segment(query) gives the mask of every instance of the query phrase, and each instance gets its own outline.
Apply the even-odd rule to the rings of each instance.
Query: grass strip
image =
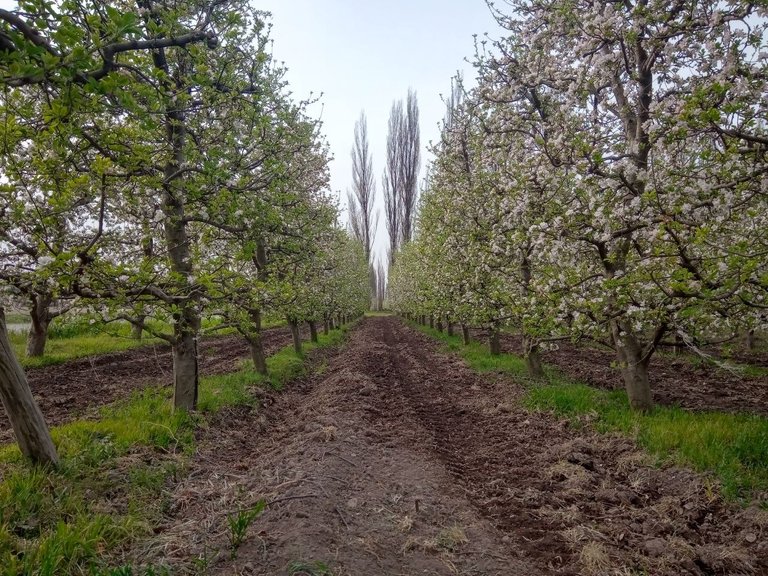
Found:
[[[501,372],[513,376],[527,388],[522,404],[529,410],[550,412],[568,419],[578,426],[588,424],[601,433],[619,432],[630,437],[661,462],[667,461],[717,476],[725,497],[747,503],[755,500],[768,509],[768,418],[750,413],[735,414],[716,411],[691,411],[669,406],[657,406],[648,414],[631,411],[624,390],[612,391],[598,389],[570,379],[554,367],[546,366],[546,378],[539,382],[528,377],[523,357],[510,354],[492,356],[486,346],[476,342],[464,347],[461,338],[419,325],[413,325],[423,332],[445,344],[448,350],[459,353],[476,372]]]
[[[10,339],[13,349],[24,368],[36,368],[60,364],[77,359],[133,349],[146,346],[167,345],[166,341],[146,335],[140,340],[131,337],[131,328],[126,322],[105,327],[101,324],[91,324],[81,319],[65,319],[61,324],[52,326],[43,356],[35,357],[26,357],[27,332],[11,332]],[[273,319],[264,323],[263,330],[284,325],[283,320]],[[171,332],[171,326],[158,322],[152,322],[153,328],[159,331]],[[203,330],[213,331],[217,325],[217,321],[206,319],[203,323]],[[237,333],[233,327],[210,332],[220,335]],[[25,324],[30,320],[27,316]]]
[[[304,357],[298,357],[290,346],[268,358],[269,377],[256,373],[248,360],[238,372],[201,378],[199,410],[193,414],[172,410],[170,388],[150,388],[134,393],[129,399],[101,408],[99,419],[74,421],[51,429],[62,463],[55,469],[33,467],[24,462],[16,444],[0,447],[0,576],[123,575],[136,574],[130,567],[108,568],[109,558],[115,558],[135,540],[149,535],[171,505],[171,487],[186,471],[195,446],[195,430],[210,415],[226,407],[258,404],[250,389],[267,386],[280,388],[309,369]],[[305,353],[316,348],[338,345],[344,337],[347,327],[320,336],[318,344],[304,343]],[[161,574],[148,567],[142,574]]]

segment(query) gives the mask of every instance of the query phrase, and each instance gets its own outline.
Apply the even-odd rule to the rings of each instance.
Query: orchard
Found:
[[[593,341],[614,348],[630,402],[637,410],[650,410],[653,375],[647,369],[652,355],[662,347],[683,344],[695,350],[765,328],[767,200],[766,101],[768,58],[765,15],[755,4],[684,2],[641,2],[628,6],[609,2],[513,2],[497,16],[509,35],[476,58],[479,86],[467,91],[458,83],[428,177],[428,191],[422,198],[418,239],[409,249],[415,252],[395,266],[391,288],[394,309],[414,315],[443,315],[496,332],[506,326],[523,334],[523,352],[534,376],[541,376],[540,349],[564,339]]]
[[[359,575],[363,574],[760,576],[768,573],[768,13],[763,2],[696,0],[529,0],[384,3],[248,0],[21,0],[0,2],[0,412],[0,576]],[[451,80],[462,35],[474,52]],[[483,37],[475,28],[482,17],[493,26]]]

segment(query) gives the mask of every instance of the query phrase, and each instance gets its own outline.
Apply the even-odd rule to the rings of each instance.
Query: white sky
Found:
[[[499,28],[483,0],[253,0],[255,8],[272,13],[274,52],[276,60],[285,62],[288,69],[287,77],[296,98],[322,94],[321,101],[311,109],[314,116],[321,116],[334,160],[331,164],[331,188],[342,198],[342,206],[346,205],[346,191],[351,184],[351,152],[354,126],[362,109],[366,111],[374,171],[377,176],[377,207],[382,205],[380,185],[384,161],[388,115],[393,100],[405,98],[409,86],[416,90],[420,109],[421,140],[424,147],[422,154],[422,177],[428,160],[425,146],[439,135],[437,127],[446,110],[440,96],[448,92],[451,78],[459,70],[463,71],[467,85],[474,77],[471,64],[465,62],[474,56],[474,33],[481,40],[486,32],[493,38],[499,36]],[[375,246],[378,254],[385,259],[388,240],[382,214]],[[17,7],[13,0],[0,0],[0,7],[10,9]]]
[[[374,172],[377,176],[377,205],[381,206],[381,175],[384,165],[388,116],[393,100],[404,98],[410,86],[417,91],[420,113],[422,151],[422,176],[427,162],[426,144],[438,136],[438,123],[446,111],[440,95],[448,93],[451,78],[459,70],[463,71],[468,85],[474,74],[470,62],[474,54],[474,33],[481,40],[486,32],[498,38],[499,28],[483,0],[254,0],[257,7],[272,13],[274,54],[277,61],[285,61],[292,90],[297,98],[322,93],[321,103],[313,108],[314,116],[322,115],[324,131],[334,156],[331,166],[331,187],[342,195],[342,205],[346,204],[346,191],[351,185],[351,157],[354,125],[362,109],[366,111]],[[382,215],[375,247],[381,258],[386,256],[387,237]]]

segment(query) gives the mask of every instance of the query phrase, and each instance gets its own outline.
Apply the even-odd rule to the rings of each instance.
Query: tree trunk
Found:
[[[260,334],[254,336],[250,336],[248,340],[251,356],[256,372],[263,375],[268,375],[268,370],[266,362],[266,357],[263,346],[263,342]]]
[[[430,329],[434,329],[434,317],[435,316],[431,315],[429,317],[429,327]]]
[[[27,342],[26,353],[27,357],[39,357],[44,355],[49,329],[49,324],[51,319],[50,312],[50,307],[52,302],[52,298],[46,294],[35,294],[31,296],[30,316],[31,322]]]
[[[33,321],[28,334],[26,352],[27,357],[39,357],[44,355],[45,348],[48,336],[48,322],[37,322]]]
[[[652,410],[653,404],[648,374],[648,365],[650,356],[644,359],[642,347],[636,337],[624,326],[614,320],[612,324],[613,339],[616,346],[617,355],[630,405],[633,410],[645,412]]]
[[[501,348],[498,327],[494,326],[490,329],[489,336],[489,341],[490,351],[491,355],[497,356],[501,354]]]
[[[673,353],[676,355],[680,354],[685,351],[686,346],[684,341],[681,335],[676,332],[675,337],[673,349]]]
[[[261,331],[262,325],[261,313],[259,309],[249,309],[249,315],[251,322],[251,331],[247,334],[246,339],[248,341],[251,355],[255,370],[259,373],[266,376],[268,372]]]
[[[744,339],[744,343],[746,351],[751,352],[755,351],[755,332],[752,328],[752,330],[748,330],[745,334]]]
[[[293,320],[289,320],[289,324],[292,336],[295,351],[297,355],[302,355],[302,344],[298,321]]]
[[[310,332],[310,336],[311,342],[316,343],[318,342],[318,335],[317,330],[316,323],[313,319],[308,322]]]
[[[177,323],[174,330],[176,341],[173,346],[174,399],[174,408],[191,411],[197,409],[199,375],[198,368],[197,331],[185,323]]]
[[[444,328],[443,325],[442,317],[440,314],[437,319],[436,326],[437,330],[442,333]]]
[[[470,344],[471,341],[469,329],[466,325],[462,324],[461,326],[463,341],[463,343],[465,346]]]
[[[542,378],[544,375],[543,365],[538,344],[523,336],[523,351],[527,369],[529,374],[533,378]]]
[[[161,208],[163,215],[164,244],[170,270],[177,280],[172,290],[177,297],[172,303],[175,308],[173,357],[174,371],[174,407],[180,409],[193,410],[197,407],[198,389],[198,378],[197,335],[200,328],[200,316],[197,310],[201,294],[193,279],[194,273],[192,249],[193,242],[188,235],[185,210],[185,199],[187,195],[184,166],[187,160],[185,153],[186,131],[186,118],[184,109],[179,106],[175,98],[168,97],[165,103],[164,118],[166,133],[166,140],[171,152],[165,161]],[[163,51],[155,51],[152,55],[154,67],[169,76],[180,72],[170,70]],[[166,305],[172,304],[165,300]]]
[[[57,465],[58,456],[43,416],[31,392],[24,372],[14,353],[8,337],[4,311],[0,306],[0,397],[13,429],[22,454],[35,464],[46,464]]]
[[[325,336],[329,335],[330,331],[330,325],[329,320],[327,312],[324,316],[323,327],[323,332]]]
[[[447,316],[446,319],[447,335],[450,337],[454,336],[454,326],[452,321],[450,317]]]
[[[131,338],[135,340],[142,340],[146,315],[141,315],[137,317],[136,322],[132,324]]]

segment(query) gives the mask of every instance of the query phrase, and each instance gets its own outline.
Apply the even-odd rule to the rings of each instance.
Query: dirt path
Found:
[[[368,318],[353,331],[342,352],[315,360],[321,372],[270,398],[260,412],[233,411],[214,423],[191,467],[190,476],[174,489],[170,517],[157,538],[133,551],[134,557],[169,563],[175,573],[241,574],[428,575],[650,574],[657,575],[768,574],[768,512],[724,504],[708,481],[686,470],[653,467],[629,440],[577,431],[549,416],[526,413],[515,403],[521,390],[502,378],[477,377],[460,360],[439,352],[432,341],[393,318]],[[274,502],[251,526],[232,559],[228,516],[254,505],[261,497]]]
[[[84,358],[53,366],[28,369],[27,373],[30,385],[49,426],[61,424],[92,413],[98,408],[130,395],[135,390],[151,385],[171,385],[173,379],[171,349],[168,344],[155,344],[116,353]],[[240,360],[249,356],[249,351],[243,338],[237,335],[204,338],[200,342],[200,371],[202,375],[218,374],[236,371],[240,368]],[[285,326],[264,330],[264,345],[267,354],[272,354],[291,343],[290,331]],[[0,410],[0,444],[13,440],[10,424],[4,412]]]

